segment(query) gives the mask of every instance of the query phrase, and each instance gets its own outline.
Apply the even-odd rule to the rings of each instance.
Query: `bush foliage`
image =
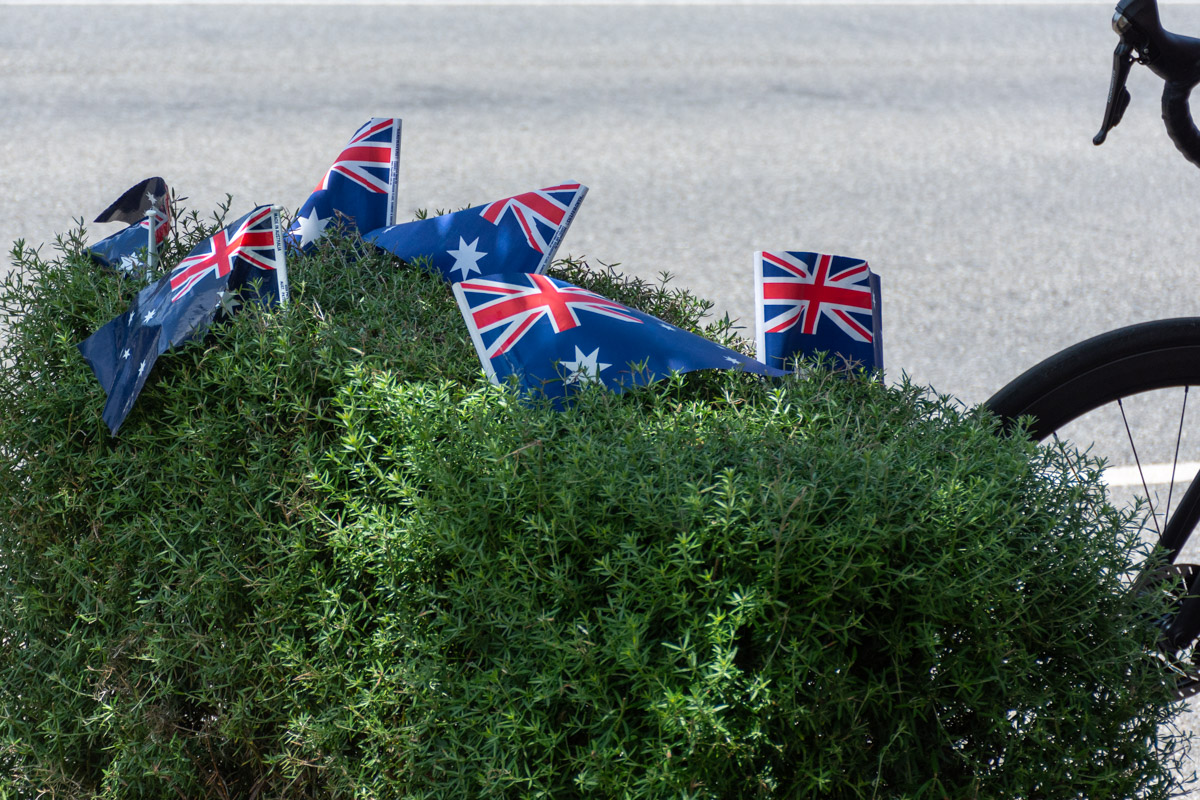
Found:
[[[1095,465],[1077,454],[998,435],[991,419],[909,386],[834,375],[816,365],[802,378],[768,382],[733,374],[694,374],[622,396],[591,390],[561,414],[486,384],[447,285],[420,270],[337,241],[290,263],[294,303],[282,313],[246,309],[203,342],[163,356],[117,439],[99,419],[105,397],[74,345],[125,308],[139,284],[88,263],[78,230],[52,259],[18,246],[0,298],[5,323],[0,397],[0,482],[9,507],[0,518],[0,789],[15,797],[510,798],[1167,798],[1176,788],[1181,739],[1163,727],[1177,712],[1169,678],[1148,651],[1161,599],[1127,590],[1138,557],[1136,527],[1108,504]],[[687,294],[567,260],[553,268],[568,279],[694,330],[708,305]],[[193,218],[178,231],[175,258],[210,229]]]

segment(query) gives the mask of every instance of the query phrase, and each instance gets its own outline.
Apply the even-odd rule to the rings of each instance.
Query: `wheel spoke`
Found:
[[[1154,504],[1150,494],[1133,436],[1129,424],[1122,398],[1118,398],[1117,403],[1125,429],[1127,437],[1141,481],[1149,507],[1151,519],[1154,525],[1156,532],[1161,540],[1162,532],[1154,508]]]
[[[1169,517],[1175,479],[1175,472],[1178,464],[1184,421],[1190,386],[1184,386],[1176,440],[1172,461],[1172,466],[1170,482],[1168,488],[1168,494],[1164,516],[1164,522]]]

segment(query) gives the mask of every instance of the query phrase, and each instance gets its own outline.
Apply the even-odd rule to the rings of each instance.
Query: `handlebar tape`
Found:
[[[1192,84],[1169,80],[1165,83],[1162,98],[1162,116],[1169,136],[1176,147],[1186,159],[1194,165],[1200,168],[1200,132],[1197,128],[1190,112],[1189,101]]]

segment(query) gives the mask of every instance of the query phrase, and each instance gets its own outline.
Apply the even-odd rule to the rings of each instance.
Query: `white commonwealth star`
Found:
[[[304,247],[322,237],[325,229],[331,221],[332,217],[322,219],[314,208],[308,217],[297,217],[295,231],[300,239],[300,246]]]
[[[570,371],[564,382],[566,385],[600,382],[600,372],[612,365],[607,363],[598,363],[598,348],[585,355],[577,345],[575,351],[575,361],[561,361],[562,366]]]
[[[151,321],[156,315],[156,310],[151,309],[143,318],[143,323],[147,323]]]
[[[478,237],[468,245],[460,235],[460,242],[457,250],[447,250],[447,254],[455,258],[455,262],[451,269],[461,271],[461,279],[465,280],[472,271],[483,273],[477,263],[488,253],[480,252],[476,249],[479,241]]]
[[[145,266],[140,259],[129,255],[121,257],[118,270],[127,274],[132,274]]]
[[[219,291],[217,295],[215,308],[221,309],[227,315],[231,316],[241,304],[238,299],[238,294],[235,292]]]

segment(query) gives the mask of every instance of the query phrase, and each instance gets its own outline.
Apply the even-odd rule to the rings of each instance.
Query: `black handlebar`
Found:
[[[1105,116],[1100,130],[1092,140],[1096,146],[1104,142],[1109,131],[1118,124],[1129,102],[1129,93],[1125,85],[1132,63],[1136,60],[1165,81],[1162,102],[1162,116],[1171,140],[1188,161],[1200,167],[1200,133],[1191,116],[1189,102],[1191,90],[1200,80],[1200,39],[1180,35],[1164,30],[1160,22],[1156,0],[1119,0],[1111,24],[1121,39],[1113,55],[1113,70]]]

